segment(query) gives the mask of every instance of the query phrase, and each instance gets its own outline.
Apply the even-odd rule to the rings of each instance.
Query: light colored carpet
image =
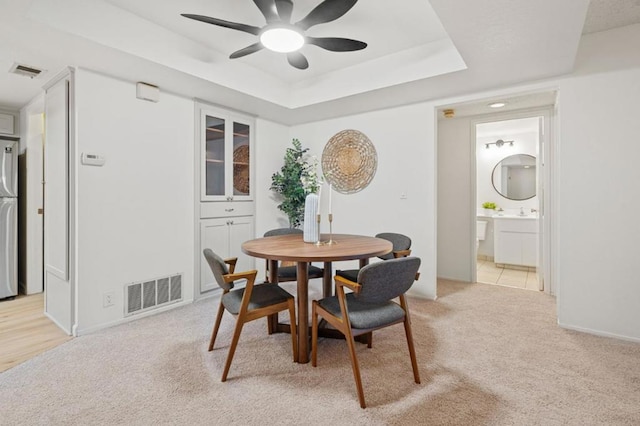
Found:
[[[207,352],[208,340],[217,305],[217,298],[71,340],[61,346],[0,374],[0,425],[184,425],[346,424],[387,425],[533,425],[640,424],[640,345],[563,330],[556,325],[555,299],[537,292],[480,284],[465,284],[440,281],[438,301],[410,299],[414,333],[422,379],[421,385],[414,384],[402,325],[375,332],[373,349],[357,345],[368,409],[359,408],[345,341],[324,339],[320,341],[318,367],[292,363],[289,334],[266,335],[266,319],[246,325],[226,384],[219,382],[234,322],[232,316],[225,316],[215,351]]]

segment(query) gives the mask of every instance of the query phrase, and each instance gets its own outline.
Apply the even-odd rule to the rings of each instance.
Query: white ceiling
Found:
[[[360,0],[347,14],[335,21],[313,27],[306,33],[311,36],[353,38],[369,43],[364,51],[341,53],[329,52],[313,46],[305,46],[303,51],[310,63],[309,70],[301,71],[289,66],[284,55],[263,51],[235,60],[227,59],[230,53],[255,42],[256,36],[183,18],[179,13],[194,13],[257,26],[264,26],[264,19],[252,0],[0,0],[0,107],[17,110],[39,93],[43,84],[66,66],[78,66],[131,81],[144,81],[159,85],[162,90],[208,100],[287,124],[292,124],[483,90],[567,73],[571,71],[582,32],[599,31],[640,21],[640,0],[592,0],[588,15],[589,0],[558,1],[554,0],[407,0],[392,2],[384,0]],[[43,75],[32,80],[6,72],[16,62],[45,69]],[[293,21],[299,20],[322,0],[294,0]]]

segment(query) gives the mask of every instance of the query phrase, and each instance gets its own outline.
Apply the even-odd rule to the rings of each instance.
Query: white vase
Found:
[[[318,197],[316,194],[312,193],[306,196],[305,203],[303,231],[303,241],[309,243],[317,243],[319,236],[319,225],[317,221]]]

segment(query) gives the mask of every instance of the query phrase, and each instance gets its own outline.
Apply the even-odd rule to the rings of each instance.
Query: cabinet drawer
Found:
[[[229,202],[204,202],[200,203],[200,217],[203,218],[225,217],[236,216],[250,216],[254,215],[254,202],[250,201],[231,201]]]
[[[508,232],[531,233],[537,233],[537,226],[538,228],[537,220],[533,219],[498,219],[494,221],[494,229],[498,232]]]

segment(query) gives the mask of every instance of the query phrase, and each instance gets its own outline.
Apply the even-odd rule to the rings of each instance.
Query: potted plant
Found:
[[[491,202],[484,202],[482,205],[485,211],[485,214],[489,215],[493,215],[497,206],[496,205],[495,203]]]
[[[297,228],[301,225],[304,215],[305,199],[308,194],[317,192],[319,188],[318,181],[318,177],[316,172],[317,166],[317,159],[306,154],[309,148],[303,149],[301,143],[298,139],[292,139],[293,148],[287,148],[284,158],[284,164],[279,172],[272,175],[272,184],[270,188],[280,196],[282,201],[277,207],[286,214],[289,220],[289,224],[291,228]]]

